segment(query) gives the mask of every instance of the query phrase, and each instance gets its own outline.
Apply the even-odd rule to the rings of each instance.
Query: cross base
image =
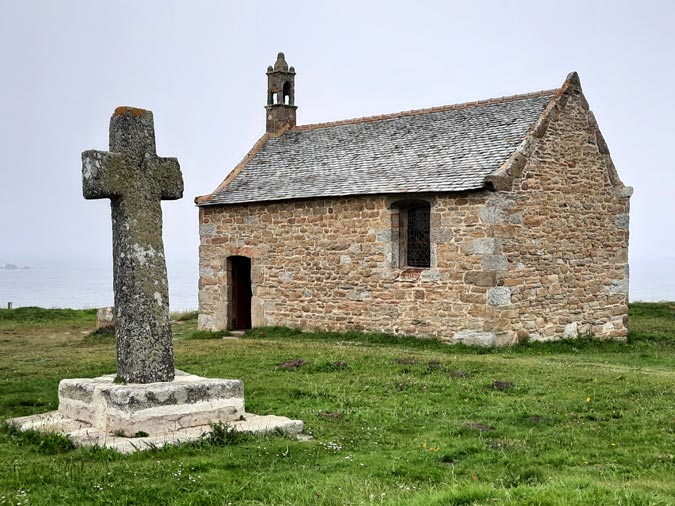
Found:
[[[211,430],[210,424],[223,423],[239,432],[272,432],[279,431],[299,435],[303,429],[303,422],[273,415],[259,416],[244,412],[243,383],[239,380],[209,379],[177,371],[175,380],[171,382],[140,384],[114,384],[115,374],[91,379],[68,379],[60,381],[58,411],[7,420],[21,430],[33,430],[58,433],[68,436],[78,446],[99,446],[111,448],[126,453],[198,439]]]

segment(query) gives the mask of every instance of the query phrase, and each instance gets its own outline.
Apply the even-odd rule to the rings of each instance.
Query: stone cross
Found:
[[[144,383],[172,381],[174,377],[173,347],[169,313],[167,273],[162,238],[162,221],[161,200],[181,199],[183,192],[183,179],[177,159],[156,156],[153,116],[151,111],[128,107],[118,107],[111,117],[109,135],[109,152],[89,150],[82,153],[83,194],[85,199],[110,198],[112,213],[114,298],[116,309],[116,339],[118,376],[129,383]]]

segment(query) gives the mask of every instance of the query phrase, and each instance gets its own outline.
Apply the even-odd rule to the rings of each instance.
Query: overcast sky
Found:
[[[154,111],[158,155],[178,157],[185,180],[185,199],[163,203],[165,244],[168,261],[197,265],[198,216],[193,197],[212,192],[261,135],[265,129],[266,70],[281,50],[296,69],[296,100],[299,125],[476,100],[560,87],[569,71],[578,70],[586,96],[603,132],[622,180],[636,189],[631,202],[631,260],[675,256],[675,201],[671,148],[675,139],[675,65],[675,2],[665,1],[406,1],[320,1],[108,0],[0,0],[0,99],[3,103],[0,118],[0,262],[25,263],[35,258],[111,258],[110,201],[84,201],[81,191],[81,151],[107,148],[109,118],[117,105],[130,105]]]

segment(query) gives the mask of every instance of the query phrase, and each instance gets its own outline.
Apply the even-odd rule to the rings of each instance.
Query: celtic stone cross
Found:
[[[128,107],[118,107],[111,117],[109,135],[109,152],[89,150],[82,153],[83,194],[85,199],[110,198],[112,213],[114,297],[116,309],[116,339],[118,376],[129,383],[170,382],[174,377],[173,345],[169,314],[167,273],[162,238],[162,220],[161,201],[183,198],[183,180],[177,158],[157,157],[152,111]]]

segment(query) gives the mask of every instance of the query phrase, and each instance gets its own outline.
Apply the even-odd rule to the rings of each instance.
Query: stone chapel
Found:
[[[447,342],[499,346],[529,340],[551,340],[591,333],[601,338],[623,339],[627,336],[629,200],[633,190],[621,182],[576,73],[571,73],[560,88],[495,99],[318,124],[296,125],[295,74],[282,53],[267,71],[266,132],[212,193],[198,198],[200,233],[199,328],[212,330],[275,326],[341,331],[358,330],[436,338]]]

